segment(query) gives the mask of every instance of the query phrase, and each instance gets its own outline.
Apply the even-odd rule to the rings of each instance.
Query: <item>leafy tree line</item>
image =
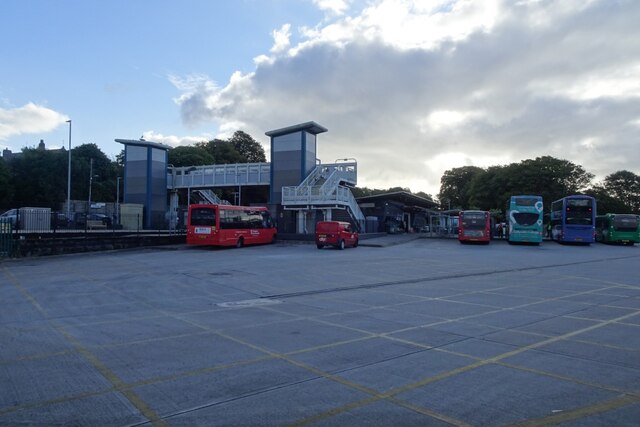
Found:
[[[469,166],[447,170],[441,178],[441,186],[438,198],[442,206],[459,209],[475,208],[502,213],[509,197],[515,194],[534,194],[543,196],[546,205],[566,195],[579,193],[592,195],[597,198],[600,212],[635,213],[640,212],[640,176],[628,171],[620,171],[610,174],[600,183],[592,184],[593,175],[580,166],[568,161],[546,156],[507,165],[484,168]],[[21,155],[8,160],[0,158],[0,209],[24,206],[38,206],[59,209],[66,199],[68,152],[64,150],[46,150],[38,148],[24,148]],[[114,202],[117,194],[117,178],[123,176],[124,150],[112,160],[102,152],[96,144],[84,144],[71,149],[72,166],[71,195],[72,200],[88,200],[90,163],[93,158],[92,200],[104,202]],[[249,135],[242,131],[236,131],[229,140],[218,139],[170,149],[168,153],[168,162],[176,167],[218,164],[265,162],[266,156],[263,147]],[[372,189],[357,186],[353,191],[355,198],[389,192],[405,191],[410,192],[407,188]],[[423,192],[416,192],[417,196],[433,199],[431,195]]]
[[[0,158],[0,211],[14,207],[30,206],[37,207],[49,207],[55,210],[60,209],[67,197],[68,151],[64,149],[56,150],[46,150],[42,148],[23,148],[20,154],[8,159]],[[91,163],[93,158],[93,178],[91,184],[91,200],[101,202],[116,202],[118,177],[123,177],[124,150],[112,161],[96,144],[90,143],[73,147],[71,151],[71,200],[88,200]],[[266,162],[265,151],[260,144],[243,131],[236,131],[229,140],[216,139],[206,142],[201,142],[189,147],[179,147],[168,150],[168,162],[176,167],[212,164]]]
[[[68,160],[69,151],[65,150],[47,150],[40,148],[23,148],[21,154],[0,161],[0,206],[6,208],[27,206],[60,209],[67,196]],[[108,202],[115,201],[117,177],[122,175],[122,166],[111,160],[93,143],[76,146],[71,151],[71,200],[88,200],[90,182],[91,159],[93,159],[93,178],[91,184],[92,200]]]
[[[197,143],[193,146],[183,146],[170,149],[168,155],[169,163],[176,167],[189,166],[196,166],[214,164],[257,163],[266,162],[266,156],[263,147],[249,135],[242,131],[236,131],[229,140],[216,139],[206,142]]]
[[[584,194],[593,196],[598,200],[598,212],[633,213],[640,212],[640,176],[625,170],[609,174],[601,183],[593,184],[594,175],[588,172],[584,168],[569,161],[546,156],[501,166],[493,166],[486,168],[468,166],[447,170],[442,177],[440,191],[438,197],[442,205],[460,209],[478,209],[503,213],[511,195],[529,194],[542,196],[547,210],[551,202],[568,195],[577,194]]]

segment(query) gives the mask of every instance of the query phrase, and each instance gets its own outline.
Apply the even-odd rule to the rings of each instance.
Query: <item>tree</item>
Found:
[[[71,155],[72,161],[72,188],[71,192],[73,200],[88,200],[90,182],[91,184],[92,201],[109,202],[114,202],[116,195],[117,176],[121,173],[117,163],[110,160],[100,149],[96,144],[92,143],[80,145],[72,149]],[[91,159],[93,159],[93,166],[91,166]],[[94,176],[90,179],[91,172]]]
[[[13,199],[13,186],[11,182],[11,176],[9,168],[5,162],[3,158],[0,158],[0,207],[8,208],[12,205]]]
[[[250,135],[238,129],[233,135],[229,141],[235,148],[237,152],[241,154],[245,159],[245,162],[252,163],[266,162],[265,152],[261,144],[254,140]]]
[[[426,193],[422,191],[418,191],[420,192],[415,193],[415,195],[426,199],[434,201],[433,200],[433,198],[431,194]]]
[[[12,159],[9,165],[13,179],[14,189],[14,203],[19,206],[49,207],[57,210],[66,196],[67,166],[67,152],[63,150],[46,150],[39,148],[23,148],[21,155]]]
[[[217,139],[211,141],[199,143],[195,146],[203,148],[215,159],[215,164],[223,164],[246,163],[245,158],[240,152],[238,152],[234,145],[228,141]]]
[[[175,167],[209,165],[215,163],[215,159],[206,149],[201,146],[183,146],[170,149],[168,152],[168,162]]]
[[[123,169],[124,169],[125,157],[125,149],[122,149],[119,154],[116,155],[115,161],[118,166],[119,167]]]
[[[479,173],[475,174],[472,178],[466,189],[467,197],[467,205],[462,207],[465,209],[479,209],[488,211],[492,209],[503,209],[505,195],[508,182],[505,178],[507,174],[505,170],[508,166],[492,166]]]
[[[264,150],[261,145],[250,136],[241,130],[235,132],[229,140],[216,139],[206,142],[197,143],[196,146],[205,149],[215,160],[215,164],[251,163],[258,162],[266,162],[266,158]]]
[[[625,170],[621,170],[606,176],[602,185],[608,194],[622,202],[626,207],[626,211],[630,213],[632,212],[636,213],[640,212],[640,177],[632,172]],[[617,212],[621,214],[626,212]]]
[[[596,185],[585,191],[585,194],[594,197],[597,202],[597,214],[612,213],[635,213],[626,204],[619,199],[612,196],[610,191],[599,185]]]
[[[529,194],[537,194],[542,196],[546,205],[550,207],[550,203],[565,196],[582,192],[589,186],[594,175],[585,171],[583,167],[566,160],[557,159],[550,156],[539,157],[534,160],[525,160],[520,163],[520,170],[521,176],[525,178],[522,190]]]
[[[474,166],[465,166],[458,168],[454,168],[446,171],[441,178],[441,183],[440,192],[438,198],[442,204],[452,208],[459,208],[464,209],[469,208],[470,184],[475,175],[485,172],[482,168]]]

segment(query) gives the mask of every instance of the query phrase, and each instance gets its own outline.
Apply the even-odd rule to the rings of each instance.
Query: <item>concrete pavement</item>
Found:
[[[237,249],[217,249],[176,246],[170,248],[60,256],[3,262],[0,267],[0,425],[489,425],[639,425],[640,401],[640,248],[601,245],[567,246],[546,242],[540,246],[512,246],[500,241],[485,245],[460,245],[457,241],[419,238],[414,235],[387,235],[379,246],[340,250],[290,242]]]

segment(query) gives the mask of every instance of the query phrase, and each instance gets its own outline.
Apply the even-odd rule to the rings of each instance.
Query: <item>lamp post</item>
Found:
[[[68,163],[68,172],[67,195],[67,220],[71,220],[70,213],[70,201],[71,179],[71,139],[72,121],[70,120],[65,121],[69,124],[69,140]]]
[[[120,222],[120,206],[119,208],[120,200],[120,183],[121,177],[118,176],[117,179],[116,198],[116,220],[119,225]]]
[[[172,175],[171,184],[171,190],[169,212],[169,226],[170,230],[174,230],[177,225],[177,215],[178,197],[178,193],[175,187],[176,175],[176,167],[172,164],[167,164],[167,167],[171,167],[171,177]]]
[[[92,190],[93,170],[93,158],[91,158],[90,161],[90,170],[89,183],[88,202],[88,207],[87,214],[89,215],[91,211],[90,212],[91,206],[91,196]]]

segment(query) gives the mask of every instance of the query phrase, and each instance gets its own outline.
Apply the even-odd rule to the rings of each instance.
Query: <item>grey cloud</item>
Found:
[[[360,184],[387,182],[386,186],[407,186],[406,182],[421,179],[427,188],[411,188],[437,194],[440,175],[446,169],[464,164],[443,164],[430,170],[425,164],[439,153],[464,153],[466,159],[478,156],[505,158],[514,161],[545,155],[552,155],[579,163],[600,177],[621,169],[638,172],[637,128],[628,124],[640,118],[640,101],[637,97],[619,98],[602,96],[587,100],[573,99],[565,94],[568,85],[608,70],[640,65],[640,31],[636,28],[640,18],[640,2],[602,1],[580,12],[564,15],[539,25],[531,25],[525,10],[512,9],[504,20],[489,32],[478,32],[461,42],[442,42],[436,50],[419,49],[401,50],[380,41],[355,41],[338,47],[329,43],[317,43],[299,50],[295,56],[285,56],[260,64],[252,74],[244,76],[246,84],[228,86],[220,91],[203,88],[184,98],[181,107],[184,120],[234,121],[248,123],[248,131],[260,137],[268,130],[313,119],[329,128],[329,133],[320,135],[318,151],[325,162],[342,157],[357,157],[360,162]],[[424,125],[430,114],[438,109],[476,113],[454,127],[436,130]]]

